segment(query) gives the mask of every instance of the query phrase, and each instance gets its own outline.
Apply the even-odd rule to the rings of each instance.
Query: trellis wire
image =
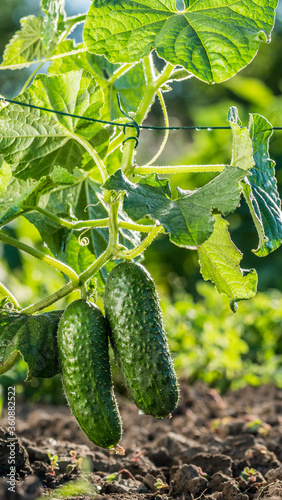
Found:
[[[167,127],[163,126],[143,125],[139,125],[131,116],[127,114],[121,109],[119,97],[118,100],[119,108],[124,115],[128,117],[131,121],[124,123],[118,123],[114,121],[110,121],[88,117],[78,115],[43,107],[30,104],[24,103],[20,101],[12,100],[3,97],[0,99],[2,103],[8,102],[14,104],[19,105],[30,108],[37,109],[48,112],[64,116],[85,120],[92,122],[100,123],[114,126],[126,128],[126,127],[135,128],[137,132],[137,137],[130,137],[125,140],[138,138],[140,129],[153,130],[194,130],[198,131],[203,130],[211,131],[216,130],[229,130],[232,128],[229,126],[171,126]],[[264,129],[267,130],[282,130],[282,127],[273,127],[270,129]]]

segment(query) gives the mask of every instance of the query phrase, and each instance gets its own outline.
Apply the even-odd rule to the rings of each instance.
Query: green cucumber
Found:
[[[60,321],[58,331],[58,349],[64,389],[69,406],[79,425],[90,441],[104,448],[112,448],[120,441],[122,432],[121,420],[113,390],[109,358],[107,325],[104,317],[98,307],[91,302],[80,299],[72,302],[65,311]]]
[[[152,415],[156,418],[162,418],[169,415],[176,406],[179,398],[179,391],[177,379],[170,354],[162,321],[161,312],[154,282],[151,276],[142,265],[132,262],[122,262],[115,267],[109,275],[106,283],[104,301],[106,318],[109,325],[111,343],[129,396],[143,413]]]

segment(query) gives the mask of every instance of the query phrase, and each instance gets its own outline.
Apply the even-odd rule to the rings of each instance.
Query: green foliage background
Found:
[[[235,388],[246,383],[259,384],[273,381],[282,388],[282,336],[281,327],[282,305],[282,248],[264,258],[256,257],[250,250],[256,246],[256,232],[243,200],[241,208],[229,217],[232,238],[244,255],[242,267],[247,268],[256,267],[259,275],[259,292],[253,300],[239,303],[239,311],[234,315],[230,310],[228,300],[217,293],[212,285],[205,284],[200,276],[196,252],[185,250],[169,243],[168,237],[161,235],[146,252],[144,263],[155,279],[159,292],[170,344],[178,373],[192,381],[200,379],[218,387],[223,391],[230,387]],[[226,125],[227,111],[230,106],[237,106],[245,126],[248,121],[248,113],[262,113],[275,126],[282,126],[282,55],[281,51],[282,35],[282,24],[278,17],[270,46],[261,44],[258,56],[250,65],[236,76],[220,85],[208,85],[194,78],[173,84],[173,91],[167,95],[168,109],[171,125]],[[11,247],[4,245],[0,251],[0,278],[13,292],[23,307],[39,300],[65,283],[58,273]],[[171,133],[169,142],[158,164],[183,164],[224,163],[230,162],[231,131],[179,131]],[[0,378],[3,388],[16,383],[18,393],[35,401],[45,401],[58,403],[64,401],[59,376],[49,380],[34,379],[30,384],[23,384],[26,370],[24,361],[20,361],[15,368]],[[18,27],[18,18],[31,13],[35,14],[40,1],[2,0],[0,24],[0,52]],[[12,98],[19,91],[29,72],[25,71],[0,71],[0,93]],[[154,155],[163,137],[161,132],[143,131],[137,153],[137,162],[143,163]],[[10,226],[11,234],[40,248],[41,240],[35,228],[26,221],[20,220]],[[214,174],[171,175],[171,183],[173,188],[180,184],[183,189],[193,189],[207,182]],[[280,195],[282,190],[282,163],[281,132],[274,132],[270,145],[271,157],[275,160]],[[150,124],[162,125],[162,113],[157,102],[150,116]],[[66,303],[58,303],[56,307],[63,307]],[[76,298],[74,293],[68,300]],[[119,380],[115,374],[117,385]]]

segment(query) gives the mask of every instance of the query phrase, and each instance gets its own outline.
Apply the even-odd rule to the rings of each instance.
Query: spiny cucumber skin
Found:
[[[112,448],[120,441],[122,433],[122,426],[119,412],[113,390],[108,349],[108,335],[106,321],[99,308],[91,302],[80,299],[71,303],[65,311],[60,321],[58,331],[58,348],[63,384],[69,406],[79,425],[91,442],[103,448]]]
[[[163,418],[169,415],[177,405],[179,397],[179,389],[176,375],[166,339],[166,334],[163,326],[160,308],[154,282],[150,275],[142,265],[131,262],[122,262],[115,267],[109,275],[106,284],[104,300],[106,318],[109,325],[111,343],[118,363],[122,373],[124,382],[129,396],[135,403],[140,410],[157,418]]]

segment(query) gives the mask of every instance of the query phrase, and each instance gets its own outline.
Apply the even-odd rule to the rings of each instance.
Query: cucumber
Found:
[[[142,265],[132,262],[121,262],[110,273],[106,283],[104,299],[105,313],[109,326],[111,343],[129,396],[141,411],[157,418],[162,418],[169,415],[176,406],[179,398],[179,391],[177,379],[170,354],[162,321],[161,312],[154,282],[151,276]]]
[[[106,321],[98,307],[91,302],[80,299],[72,302],[65,311],[60,321],[58,331],[58,349],[64,389],[69,406],[79,425],[90,441],[103,448],[112,448],[121,440],[122,431],[121,420],[113,390],[108,349],[108,335]]]

